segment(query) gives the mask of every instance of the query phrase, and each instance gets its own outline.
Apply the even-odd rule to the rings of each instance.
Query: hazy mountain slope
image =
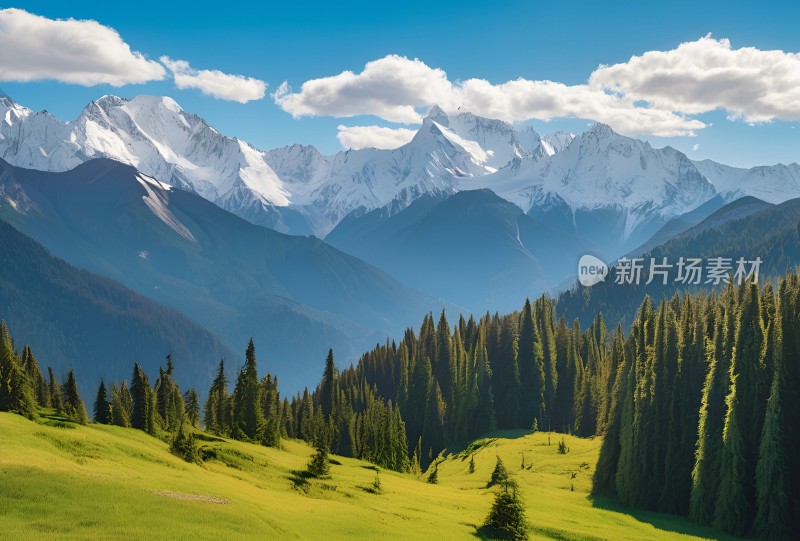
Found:
[[[112,278],[137,291],[182,311],[224,338],[227,345],[238,352],[252,335],[268,360],[291,389],[312,380],[328,347],[334,347],[343,359],[352,358],[370,344],[401,331],[428,310],[440,310],[443,304],[402,284],[381,271],[314,238],[288,236],[249,223],[191,193],[168,188],[125,165],[98,158],[65,173],[44,173],[0,164],[0,214],[69,262]]]
[[[233,353],[210,332],[183,315],[130,290],[113,281],[74,267],[51,255],[45,248],[0,219],[0,253],[4,254],[0,277],[0,319],[6,320],[20,348],[31,343],[42,367],[51,366],[60,378],[71,368],[75,368],[84,393],[93,393],[100,378],[129,379],[134,362],[141,362],[150,374],[156,373],[166,354],[170,352],[181,367],[181,379],[185,387],[195,386],[202,391],[206,391],[220,357],[234,358]]]
[[[476,312],[514,310],[526,296],[535,296],[563,279],[564,273],[572,270],[585,246],[580,240],[562,232],[555,231],[528,216],[519,208],[497,196],[489,190],[459,192],[447,198],[422,197],[400,212],[392,213],[389,208],[344,220],[326,239],[334,245],[382,268],[418,289],[447,298]]]
[[[760,281],[781,275],[800,263],[800,199],[794,199],[778,205],[768,205],[753,198],[749,198],[728,204],[702,222],[643,255],[648,266],[650,257],[655,257],[658,261],[667,256],[667,263],[676,264],[679,258],[702,258],[705,267],[708,258],[717,257],[731,258],[734,271],[737,260],[741,257],[748,261],[761,257]],[[607,280],[590,288],[578,286],[560,295],[558,302],[559,313],[571,318],[578,317],[586,324],[598,310],[610,321],[629,321],[646,293],[655,299],[672,296],[676,292],[714,287],[706,282],[705,271],[700,285],[685,285],[674,282],[678,270],[673,268],[667,286],[658,278],[649,285],[644,284],[647,273],[639,286],[614,284],[615,271],[611,269]]]

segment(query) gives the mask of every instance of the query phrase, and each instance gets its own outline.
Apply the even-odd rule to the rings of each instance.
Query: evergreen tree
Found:
[[[324,478],[329,477],[330,467],[329,458],[327,448],[323,445],[317,447],[315,454],[312,457],[307,467],[307,471],[310,476],[318,478]]]
[[[36,407],[36,400],[32,383],[25,371],[24,371],[14,350],[13,342],[4,320],[0,325],[0,411],[11,411],[30,418],[34,415]]]
[[[519,322],[519,346],[518,359],[520,383],[521,387],[520,399],[523,410],[517,422],[530,427],[535,420],[544,420],[545,404],[545,388],[544,355],[539,328],[535,325],[532,306],[527,298]]]
[[[111,405],[108,400],[107,391],[103,379],[101,379],[94,405],[94,422],[100,424],[109,424],[111,421]]]
[[[186,433],[182,422],[179,425],[178,431],[170,446],[170,451],[175,455],[190,463],[195,463],[201,461],[194,434],[190,432]]]
[[[508,481],[509,476],[505,466],[499,455],[496,458],[496,465],[487,484],[487,488],[490,488],[496,485],[502,485]]]
[[[232,399],[232,427],[231,436],[237,439],[252,441],[261,441],[263,437],[264,423],[264,418],[261,406],[260,387],[259,383],[254,345],[251,338],[247,349],[245,364],[240,373],[236,383]]]
[[[780,361],[774,368],[774,375],[767,407],[763,431],[761,438],[758,461],[756,469],[756,516],[752,532],[760,538],[778,540],[791,538],[791,500],[787,472],[786,451],[783,424],[782,394],[783,366]],[[781,350],[781,337],[776,339],[776,349]]]
[[[198,428],[200,420],[200,400],[197,392],[194,388],[190,388],[184,395],[186,418],[193,428]]]
[[[135,363],[130,392],[132,403],[132,409],[130,419],[130,423],[133,428],[139,429],[151,434],[155,433],[154,420],[153,401],[151,395],[152,391],[150,387],[149,380],[139,363]]]
[[[221,359],[219,365],[217,375],[213,381],[209,393],[208,398],[205,404],[204,415],[204,422],[206,430],[214,434],[227,437],[230,433],[230,401],[228,393],[228,382],[225,373],[224,359]]]
[[[746,473],[746,459],[743,439],[740,433],[736,411],[745,406],[739,402],[737,391],[738,377],[734,376],[727,400],[728,410],[724,426],[721,470],[722,476],[720,481],[713,526],[733,535],[742,536],[747,531],[751,506],[745,491]]]
[[[49,392],[51,399],[51,406],[59,412],[63,410],[62,392],[61,387],[53,372],[52,367],[48,367],[49,382],[48,385]]]
[[[64,413],[79,423],[84,425],[88,423],[88,417],[85,406],[79,395],[77,383],[75,377],[74,370],[70,370],[63,388],[63,395]]]
[[[330,417],[335,407],[335,399],[337,392],[337,385],[338,373],[334,361],[333,350],[329,349],[325,364],[322,381],[320,385],[320,404],[323,416],[326,420]]]
[[[521,387],[518,360],[518,339],[516,325],[512,317],[506,317],[500,322],[496,345],[496,352],[494,356],[490,355],[493,371],[493,387],[496,391],[496,395],[499,399],[495,404],[498,426],[502,428],[514,428],[520,425]]]
[[[30,346],[26,345],[23,351],[22,363],[22,367],[28,377],[28,379],[33,387],[34,394],[38,405],[44,408],[51,408],[51,402],[49,388]]]
[[[729,358],[725,356],[725,326],[732,324],[732,305],[728,304],[727,309],[722,306],[716,308],[714,319],[714,338],[707,341],[706,354],[709,367],[702,392],[695,463],[692,473],[692,485],[689,512],[690,519],[702,524],[711,524],[715,511],[720,474],[725,413],[725,399],[729,390]],[[727,302],[732,301],[732,296],[726,295]]]
[[[438,484],[438,460],[434,460],[433,467],[430,472],[427,478],[427,484]]]
[[[111,390],[111,423],[115,425],[127,428],[131,426],[131,418],[133,410],[133,401],[126,381],[124,380],[118,385],[112,385]]]
[[[487,529],[492,538],[501,539],[523,540],[527,539],[526,522],[524,505],[519,497],[516,487],[506,482],[502,490],[497,493],[489,514],[484,524],[484,528]]]

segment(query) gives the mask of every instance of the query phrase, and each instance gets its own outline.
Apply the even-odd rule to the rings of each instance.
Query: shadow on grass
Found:
[[[706,526],[696,524],[685,517],[632,508],[624,506],[614,499],[606,496],[589,496],[593,507],[628,515],[641,522],[647,523],[660,530],[681,534],[695,536],[703,539],[725,541],[733,541],[741,538],[730,536]]]
[[[38,415],[37,422],[42,425],[59,428],[73,429],[79,427],[80,423],[68,416],[53,409],[39,409],[37,413]]]

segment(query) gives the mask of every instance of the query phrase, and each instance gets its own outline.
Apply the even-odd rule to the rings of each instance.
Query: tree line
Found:
[[[771,539],[788,539],[798,530],[800,515],[800,416],[800,278],[792,272],[775,284],[730,286],[718,294],[699,294],[662,300],[657,307],[646,297],[627,337],[615,333],[610,348],[617,365],[608,424],[595,475],[593,492],[613,495],[627,505],[683,515],[735,535],[748,535]]]
[[[283,438],[301,438],[326,451],[368,460],[390,470],[422,472],[449,446],[469,441],[495,428],[520,428],[605,436],[594,479],[593,492],[612,495],[626,505],[685,515],[730,533],[780,539],[797,530],[800,505],[800,426],[800,278],[791,272],[777,284],[730,286],[720,293],[677,295],[656,305],[646,296],[627,335],[619,324],[611,331],[598,314],[587,329],[556,316],[557,304],[545,296],[526,302],[520,312],[461,318],[451,326],[443,312],[436,323],[431,313],[424,317],[419,333],[409,328],[399,343],[387,341],[364,354],[356,364],[339,371],[329,350],[319,385],[289,399],[280,397],[277,378],[268,373],[260,378],[252,339],[231,392],[223,359],[201,412],[205,429],[214,434],[277,447]],[[152,387],[141,366],[135,364],[130,386],[124,381],[99,388],[94,410],[95,421],[134,427],[152,433],[181,431],[184,420],[197,427],[201,420],[200,399],[194,391],[180,393],[170,356]],[[36,406],[55,407],[83,423],[87,418],[71,372],[62,389],[50,370],[46,381],[29,347],[18,356],[4,323],[0,331],[0,408],[34,416]]]

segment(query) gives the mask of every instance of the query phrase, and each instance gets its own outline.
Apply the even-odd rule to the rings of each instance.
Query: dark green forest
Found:
[[[408,328],[400,342],[385,342],[363,355],[356,365],[338,370],[331,350],[325,360],[319,385],[290,399],[280,396],[277,378],[269,373],[260,378],[254,343],[249,342],[244,366],[232,383],[221,360],[203,409],[196,391],[180,391],[172,357],[168,356],[152,386],[140,364],[135,364],[129,382],[101,383],[94,405],[94,421],[129,426],[173,441],[173,449],[189,461],[203,458],[190,426],[203,426],[212,434],[278,447],[283,438],[301,438],[328,452],[365,459],[390,470],[422,472],[445,450],[458,448],[496,428],[517,428],[604,437],[594,480],[594,494],[613,497],[627,506],[683,515],[731,534],[786,540],[797,530],[800,505],[800,402],[800,277],[792,272],[777,283],[730,285],[721,292],[677,295],[656,304],[645,296],[627,335],[620,324],[610,330],[599,314],[588,328],[556,318],[557,304],[545,296],[526,302],[520,312],[458,319],[452,326],[443,312],[437,321],[428,313],[418,332]],[[46,379],[30,347],[25,346],[19,356],[4,323],[0,345],[0,408],[34,417],[37,406],[53,407],[81,423],[89,421],[72,371],[61,386],[50,369]]]

